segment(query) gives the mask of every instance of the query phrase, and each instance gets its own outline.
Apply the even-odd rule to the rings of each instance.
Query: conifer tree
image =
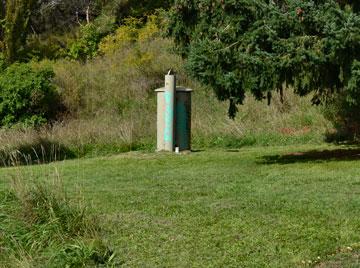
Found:
[[[187,69],[191,75],[203,83],[213,88],[218,98],[230,102],[229,115],[235,117],[238,105],[243,103],[246,92],[250,92],[259,100],[270,96],[274,90],[281,91],[285,88],[292,88],[301,96],[312,94],[314,104],[325,102],[333,96],[344,96],[342,106],[347,106],[347,111],[360,122],[360,114],[353,111],[360,111],[360,2],[356,0],[176,0],[170,12],[168,34],[174,37],[179,51],[187,60]]]

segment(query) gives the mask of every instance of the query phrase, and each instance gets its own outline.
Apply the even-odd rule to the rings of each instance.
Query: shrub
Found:
[[[26,64],[17,63],[10,66],[6,69],[0,75],[0,125],[9,127],[17,123],[21,123],[26,126],[36,126],[44,123],[55,116],[58,100],[56,91],[52,81],[54,73],[51,69],[47,68],[37,70]]]
[[[106,36],[101,42],[99,45],[99,50],[100,54],[109,54],[113,53],[118,50],[121,49],[127,45],[133,43],[137,40],[138,30],[139,24],[141,23],[140,20],[131,18],[133,19],[130,19],[126,20],[125,24],[117,29],[114,34]]]
[[[39,34],[41,35],[35,34],[29,35],[27,41],[25,54],[24,59],[28,60],[32,60],[36,59],[40,60],[45,59],[58,59],[66,57],[68,53],[68,48],[70,44],[74,43],[76,37],[76,33],[73,31],[61,34]]]
[[[111,54],[119,50],[124,48],[129,45],[136,45],[138,42],[143,43],[154,39],[160,36],[160,31],[161,17],[157,15],[150,15],[145,18],[145,23],[144,19],[130,18],[124,19],[124,24],[117,29],[114,34],[108,36],[103,39],[99,45],[99,50],[100,54]]]
[[[85,61],[94,57],[97,55],[98,46],[101,39],[101,35],[97,28],[94,24],[91,23],[80,27],[80,38],[71,44],[69,49],[68,56],[72,59]]]

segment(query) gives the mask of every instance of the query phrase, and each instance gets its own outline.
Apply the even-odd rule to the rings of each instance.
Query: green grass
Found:
[[[88,205],[91,213],[97,216],[105,229],[102,238],[110,243],[118,259],[128,267],[293,267],[319,263],[319,267],[356,267],[359,261],[360,221],[359,213],[360,201],[360,173],[359,152],[355,148],[320,145],[312,146],[301,146],[245,148],[238,150],[211,150],[182,155],[159,154],[138,152],[100,158],[67,161],[40,166],[0,169],[0,188],[7,189],[11,176],[20,176],[26,180],[42,180],[56,168],[59,172],[69,196],[74,200],[83,199]],[[305,154],[298,154],[311,150],[319,151]],[[349,246],[353,251],[345,251]]]

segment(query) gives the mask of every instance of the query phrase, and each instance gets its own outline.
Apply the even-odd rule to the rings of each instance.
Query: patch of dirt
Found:
[[[332,259],[327,261],[321,262],[314,266],[314,267],[319,268],[351,268],[360,267],[360,255],[357,253],[353,253],[351,254],[345,254],[337,255]]]

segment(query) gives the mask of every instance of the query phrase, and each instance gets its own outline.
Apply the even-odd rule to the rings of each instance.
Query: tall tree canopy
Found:
[[[247,90],[259,99],[270,96],[272,91],[292,86],[298,95],[314,94],[313,103],[319,103],[336,92],[346,92],[349,105],[360,105],[360,2],[356,0],[176,0],[170,13],[169,35],[174,36],[180,52],[187,58],[187,68],[191,75],[203,83],[213,88],[220,100],[230,100],[229,116],[235,116],[237,110],[236,106],[243,103]]]

